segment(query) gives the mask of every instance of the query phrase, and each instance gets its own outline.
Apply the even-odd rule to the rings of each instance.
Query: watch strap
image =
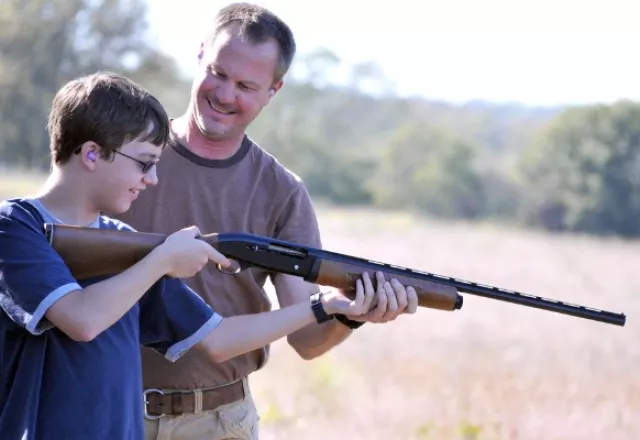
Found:
[[[355,321],[348,318],[344,315],[340,314],[336,314],[337,315],[334,315],[335,319],[348,327],[352,329],[356,329],[360,327],[365,323],[363,322]]]
[[[323,305],[321,301],[322,296],[322,292],[314,293],[310,298],[311,306],[312,310],[318,324],[320,324],[331,320],[335,316],[328,315],[324,309]]]

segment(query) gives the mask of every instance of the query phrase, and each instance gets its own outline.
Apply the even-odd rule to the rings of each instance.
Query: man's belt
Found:
[[[147,389],[143,392],[144,400],[144,410],[145,418],[150,419],[157,419],[167,415],[195,414],[205,411],[213,410],[223,405],[242,400],[244,397],[244,385],[242,380],[230,384],[215,388],[182,392],[165,392],[159,389]]]

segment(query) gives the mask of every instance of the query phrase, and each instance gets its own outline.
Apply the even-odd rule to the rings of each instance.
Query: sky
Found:
[[[296,38],[300,55],[320,47],[328,48],[347,63],[374,61],[395,85],[398,93],[457,103],[473,100],[482,100],[501,103],[512,102],[541,106],[611,102],[620,99],[640,100],[640,23],[637,19],[640,8],[640,1],[626,0],[399,0],[374,2],[370,0],[327,0],[323,1],[253,0],[269,8],[290,24]],[[190,75],[195,67],[199,42],[208,20],[220,8],[232,2],[209,0],[148,0],[151,36],[167,54],[175,57],[186,74]]]

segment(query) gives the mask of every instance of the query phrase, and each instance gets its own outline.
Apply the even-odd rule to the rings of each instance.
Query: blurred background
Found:
[[[324,438],[331,435],[367,439],[636,439],[640,428],[640,328],[634,318],[640,310],[640,75],[638,7],[633,1],[513,0],[396,1],[375,3],[362,0],[313,2],[255,1],[270,8],[290,24],[298,42],[298,54],[285,85],[248,131],[253,138],[306,182],[316,204],[326,249],[627,314],[629,323],[622,328],[466,295],[463,309],[453,313],[425,310],[387,325],[365,325],[334,351],[314,361],[301,361],[283,340],[273,345],[270,364],[252,380],[262,419],[262,438]],[[70,78],[103,68],[124,73],[149,88],[175,117],[187,106],[201,35],[215,11],[230,2],[195,0],[0,0],[0,199],[36,191],[49,168],[46,116],[55,91]]]

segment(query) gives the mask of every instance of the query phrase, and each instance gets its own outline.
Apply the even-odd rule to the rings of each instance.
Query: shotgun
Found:
[[[291,242],[245,233],[209,233],[199,237],[233,262],[232,267],[227,270],[218,265],[217,270],[232,275],[253,266],[273,272],[298,276],[311,283],[339,288],[348,296],[354,297],[356,280],[360,278],[363,272],[383,271],[386,279],[395,278],[406,287],[411,286],[416,290],[419,306],[446,311],[458,310],[462,307],[463,298],[458,292],[465,293],[624,327],[626,320],[625,315],[476,283],[306,246]],[[61,257],[72,273],[79,280],[122,272],[136,263],[167,238],[166,234],[113,230],[103,230],[94,228],[45,223],[44,232],[48,242]],[[372,280],[375,287],[375,276]]]

